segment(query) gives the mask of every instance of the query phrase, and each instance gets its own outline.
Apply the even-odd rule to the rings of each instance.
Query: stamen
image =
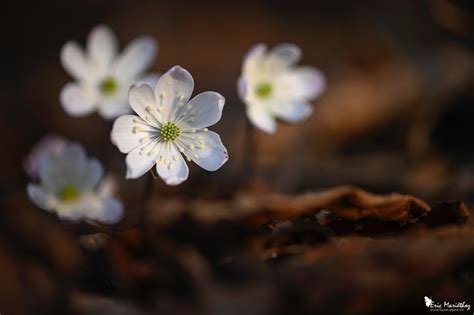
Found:
[[[100,84],[100,86],[99,86],[102,93],[103,94],[109,96],[116,93],[118,89],[118,84],[116,79],[112,77],[106,77]]]
[[[175,123],[169,122],[167,123],[161,127],[160,132],[161,139],[166,142],[175,140],[179,137],[180,133],[180,129]]]
[[[256,88],[255,92],[259,98],[263,98],[264,99],[269,97],[272,93],[272,89],[273,89],[271,84],[267,82],[262,82],[264,83],[260,83]]]

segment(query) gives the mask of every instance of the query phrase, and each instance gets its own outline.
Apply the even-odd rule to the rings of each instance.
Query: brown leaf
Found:
[[[244,220],[256,225],[271,222],[276,223],[297,218],[302,215],[316,215],[322,210],[329,210],[330,216],[355,221],[365,219],[373,219],[381,221],[391,221],[403,225],[416,220],[430,212],[430,206],[423,201],[413,196],[395,193],[385,196],[369,193],[359,188],[350,186],[340,186],[320,192],[303,194],[299,196],[287,196],[272,194],[262,196],[242,195],[232,201],[212,201],[198,200],[186,201],[174,199],[170,200],[156,200],[150,215],[151,222],[159,225],[171,222],[184,213],[191,215],[201,222],[210,223],[225,219],[236,220]]]

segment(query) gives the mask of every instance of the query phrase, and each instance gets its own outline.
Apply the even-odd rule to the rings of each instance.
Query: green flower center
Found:
[[[167,122],[169,123],[164,124],[161,129],[160,131],[161,139],[164,141],[173,141],[180,135],[180,131],[179,127],[175,126],[177,125],[171,122]]]
[[[108,77],[102,81],[100,85],[100,89],[104,95],[110,95],[115,93],[118,89],[118,84],[116,80],[112,77]]]
[[[272,90],[272,86],[269,82],[265,82],[260,84],[256,87],[256,93],[258,97],[263,98],[268,98],[271,94]]]
[[[72,202],[76,201],[79,197],[79,191],[75,186],[71,185],[66,185],[68,186],[65,186],[60,190],[59,195],[60,199],[64,202]]]

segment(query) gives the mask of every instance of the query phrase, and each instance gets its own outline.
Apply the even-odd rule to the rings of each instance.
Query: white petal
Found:
[[[155,163],[159,152],[158,148],[148,155],[149,150],[142,152],[141,149],[142,147],[147,146],[151,149],[154,145],[154,144],[147,143],[140,147],[135,148],[127,155],[126,160],[127,170],[126,179],[133,179],[137,178],[141,176],[151,169]]]
[[[118,97],[114,97],[103,99],[99,102],[97,110],[101,117],[107,120],[110,120],[129,113],[133,111],[132,110],[128,103],[126,94],[122,95],[124,96]]]
[[[168,185],[174,186],[182,183],[187,179],[189,174],[189,170],[187,165],[182,156],[173,143],[168,142],[164,143],[161,143],[161,147],[159,159],[160,163],[157,163],[156,168],[158,174],[164,181]]]
[[[297,89],[297,92],[301,98],[309,100],[317,97],[325,90],[326,86],[326,80],[324,74],[319,70],[313,67],[306,66],[304,67],[299,67],[294,70],[292,75],[297,77],[298,84],[295,88]]]
[[[56,166],[67,166],[71,169],[75,169],[79,168],[84,169],[87,165],[87,157],[86,152],[84,148],[81,144],[77,143],[69,143],[64,149],[63,153],[60,155],[52,157],[55,164],[56,162]]]
[[[80,195],[80,199],[72,203],[64,202],[58,202],[55,207],[55,211],[60,218],[75,222],[84,219],[91,218],[95,218],[97,213],[101,211],[102,203],[100,198],[93,192],[88,192]]]
[[[74,143],[67,146],[63,154],[56,159],[55,172],[55,176],[57,177],[56,182],[59,183],[61,188],[65,185],[72,185],[81,191],[89,189],[89,184],[94,182],[95,178],[93,177],[89,179],[90,176],[88,167],[91,166],[92,170],[99,172],[100,178],[102,175],[102,168],[98,162],[93,162],[89,164],[91,160],[87,158],[85,150],[79,143]]]
[[[56,211],[61,218],[73,221],[77,221],[81,219],[85,219],[94,220],[109,224],[115,223],[123,217],[123,206],[117,199],[107,196],[108,197],[103,197],[94,192],[89,192],[82,195],[81,196],[80,200],[72,204],[64,203],[58,204]]]
[[[151,36],[143,36],[134,40],[128,44],[124,51],[113,66],[114,72],[117,76],[122,77],[131,78],[146,71],[150,67],[157,52],[157,43]]]
[[[221,94],[209,91],[197,95],[185,106],[183,106],[181,111],[178,115],[177,121],[182,122],[185,128],[195,129],[199,129],[213,125],[218,122],[221,118],[225,100]]]
[[[113,32],[110,27],[103,25],[99,25],[94,28],[91,32],[88,37],[87,46],[89,56],[91,59],[91,65],[95,68],[100,69],[100,72],[103,73],[107,70],[116,55],[118,47],[116,38]]]
[[[93,158],[87,161],[87,165],[83,172],[84,179],[81,185],[81,187],[77,187],[83,191],[90,190],[91,190],[98,184],[101,179],[103,175],[103,168],[101,164],[97,159]]]
[[[102,200],[102,204],[101,211],[98,212],[94,218],[95,219],[104,223],[109,224],[113,224],[118,222],[123,216],[123,207],[122,203],[118,200],[114,198],[106,198]]]
[[[243,68],[244,72],[252,72],[260,68],[260,66],[264,58],[267,48],[265,44],[261,43],[255,45],[248,51],[244,57]]]
[[[77,117],[83,116],[88,114],[95,110],[96,106],[96,97],[92,90],[84,88],[79,85],[75,83],[68,83],[62,88],[60,95],[60,100],[63,108],[68,114],[72,116]]]
[[[49,196],[41,186],[33,184],[28,184],[27,188],[27,192],[30,199],[34,204],[41,208],[45,210],[49,210],[51,206],[50,203],[50,198]]]
[[[298,101],[292,102],[275,102],[270,102],[270,106],[274,114],[279,118],[287,122],[297,122],[302,120],[310,116],[313,111],[313,107],[309,104],[305,102]]]
[[[60,189],[66,185],[74,185],[81,189],[85,172],[84,171],[87,166],[87,161],[85,151],[83,147],[76,143],[66,145],[62,154],[57,156],[53,155],[45,156],[41,161],[39,171],[39,176],[41,184],[49,191],[56,194]]]
[[[101,197],[105,197],[109,196],[114,195],[117,190],[117,181],[115,177],[115,176],[109,174],[105,176],[101,182],[98,187],[98,193]]]
[[[155,96],[151,87],[147,85],[143,84],[142,85],[134,86],[130,87],[129,95],[128,99],[131,107],[142,119],[148,122],[153,121],[154,125],[158,125],[155,120],[161,121],[161,115],[159,115],[158,108],[156,104]],[[153,117],[157,117],[157,118],[153,120]]]
[[[255,127],[256,127],[267,133],[272,134],[276,132],[276,123],[275,119],[263,106],[259,105],[251,105],[247,107],[246,112],[249,119]]]
[[[58,160],[60,159],[51,155],[46,155],[40,160],[40,165],[38,171],[38,177],[43,187],[47,190],[53,193],[58,191],[63,185],[64,177],[60,175],[61,170],[58,166]]]
[[[293,65],[299,61],[302,55],[301,50],[298,46],[288,43],[283,43],[276,46],[269,51],[268,56],[271,62],[275,62],[284,67],[287,67]]]
[[[218,134],[211,131],[199,130],[193,133],[184,133],[180,138],[180,145],[184,151],[184,153],[188,159],[192,160],[202,168],[209,171],[215,171],[221,167],[228,159],[228,154]]]
[[[245,102],[248,90],[248,84],[246,78],[242,75],[241,75],[238,80],[237,85],[238,96],[239,96],[241,100]]]
[[[147,131],[149,130],[145,121],[143,121],[140,117],[133,115],[125,115],[118,118],[114,123],[111,134],[111,140],[113,144],[115,144],[122,153],[128,153],[142,144],[140,140],[149,135]]]
[[[90,67],[82,48],[74,41],[69,41],[62,47],[60,55],[60,60],[63,67],[72,77],[78,80],[85,80],[90,78],[91,74]]]
[[[55,205],[54,211],[58,216],[62,220],[67,220],[73,222],[77,222],[84,218],[87,212],[94,208],[95,206],[81,200],[73,204],[65,203],[59,203]]]
[[[167,122],[168,120],[175,121],[176,114],[180,107],[187,103],[191,95],[194,88],[194,81],[190,73],[180,66],[174,66],[159,78],[158,82],[155,89],[155,96],[158,107],[163,109],[163,117]]]

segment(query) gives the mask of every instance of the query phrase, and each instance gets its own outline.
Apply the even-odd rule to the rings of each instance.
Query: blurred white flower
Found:
[[[144,75],[144,73],[152,63],[157,51],[157,42],[149,36],[142,36],[129,43],[121,54],[118,54],[117,40],[112,30],[108,26],[100,25],[92,30],[87,39],[87,48],[85,52],[76,41],[69,41],[61,49],[61,62],[64,68],[76,81],[68,83],[64,86],[60,94],[60,100],[64,109],[69,115],[78,117],[87,115],[96,110],[105,119],[115,118],[130,111],[127,101],[128,91],[131,85],[140,82],[156,82],[157,74]]]
[[[103,168],[98,160],[87,157],[83,147],[78,144],[68,143],[61,152],[45,154],[39,162],[38,174],[39,184],[30,183],[27,187],[27,191],[30,198],[38,207],[56,213],[60,218],[74,221],[83,220],[94,220],[106,223],[114,223],[121,219],[123,212],[123,205],[113,197],[109,182],[101,181],[103,174]]]
[[[129,101],[132,108],[139,116],[127,115],[120,117],[115,121],[111,135],[112,142],[116,145],[122,153],[128,153],[126,160],[127,168],[127,178],[139,178],[156,164],[156,170],[160,177],[169,185],[178,185],[187,179],[189,171],[182,154],[186,157],[188,161],[193,161],[201,167],[209,171],[217,171],[228,159],[227,151],[222,143],[219,135],[205,128],[216,123],[220,120],[225,100],[223,96],[215,92],[204,92],[190,99],[194,86],[193,78],[188,71],[176,65],[160,77],[154,90],[149,85],[142,85],[131,87],[129,95]]]
[[[67,140],[62,137],[55,135],[47,135],[40,140],[32,149],[27,157],[24,161],[24,167],[26,172],[30,177],[32,179],[37,179],[38,175],[39,168],[40,162],[44,157],[50,154],[59,154],[63,151],[67,144]]]
[[[310,101],[320,95],[325,90],[325,77],[320,71],[313,67],[305,66],[295,66],[301,57],[301,50],[296,45],[285,43],[276,46],[267,52],[265,44],[259,44],[251,48],[244,59],[242,73],[238,80],[238,92],[241,99],[245,102],[247,115],[250,121],[258,128],[268,133],[274,133],[276,129],[276,118],[289,122],[298,122],[310,116],[313,110]]]

